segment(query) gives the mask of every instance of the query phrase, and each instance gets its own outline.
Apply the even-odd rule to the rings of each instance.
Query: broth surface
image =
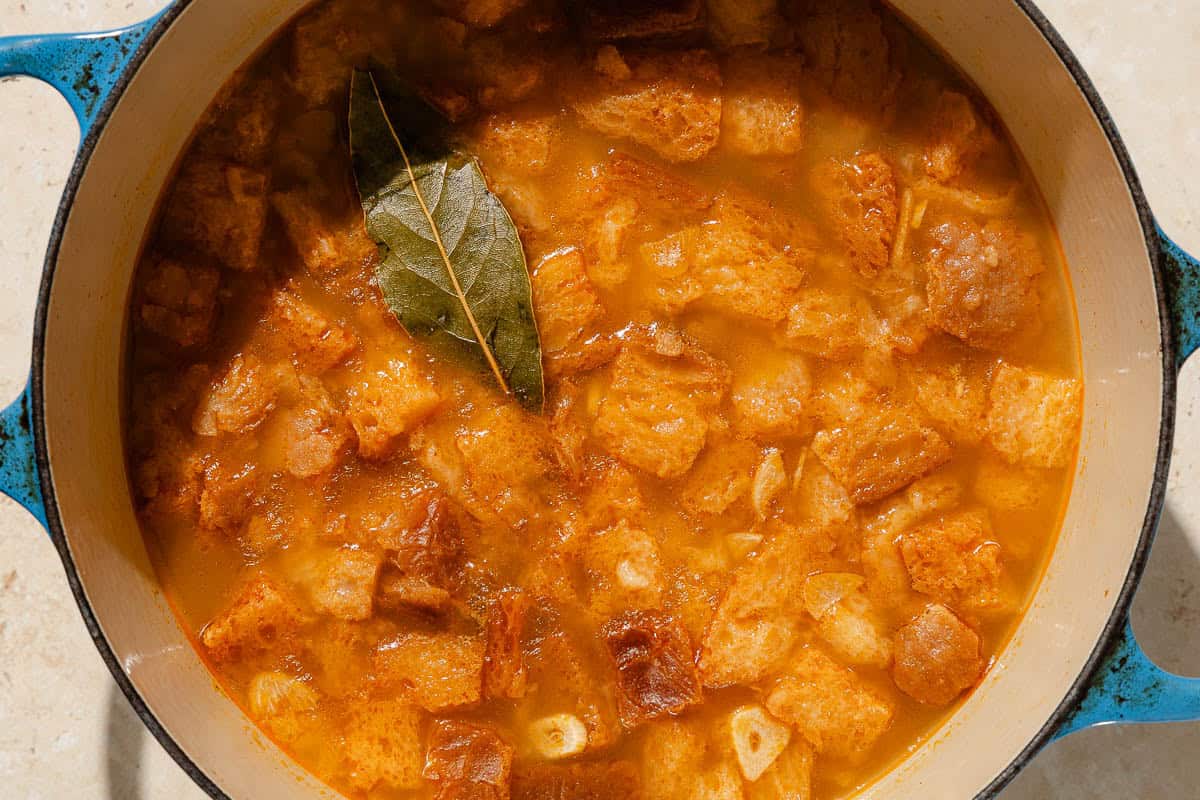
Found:
[[[218,96],[183,157],[139,266],[131,305],[127,431],[128,467],[148,547],[175,610],[217,679],[263,730],[316,775],[353,798],[837,798],[852,795],[918,746],[977,684],[1016,626],[1053,547],[1075,464],[1081,402],[1077,331],[1066,268],[1037,190],[986,103],[888,11],[865,2],[677,2],[650,12],[539,0],[444,0],[431,4],[330,0],[297,17]],[[346,137],[347,88],[353,67],[394,71],[447,119],[454,145],[475,157],[519,228],[532,279],[547,396],[540,415],[503,396],[490,377],[406,334],[384,302],[375,277],[379,251],[364,229]]]

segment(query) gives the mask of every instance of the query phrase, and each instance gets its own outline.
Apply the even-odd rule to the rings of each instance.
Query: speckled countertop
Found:
[[[146,733],[111,679],[90,642],[67,587],[58,558],[43,532],[23,510],[2,498],[0,514],[0,795],[9,800],[148,800],[201,800],[204,796]],[[1123,133],[1162,226],[1186,248],[1200,253],[1200,10],[1198,0],[1041,0],[1040,4],[1089,71]],[[73,154],[78,132],[68,107],[47,87],[26,79],[0,83],[0,400],[17,396],[27,373],[36,284],[54,212]],[[1200,798],[1200,723],[1087,730],[1048,747],[1004,794],[1004,800],[1167,799]],[[1180,390],[1180,418],[1166,512],[1145,580],[1134,607],[1134,624],[1149,653],[1165,667],[1184,674],[1200,675],[1200,424],[1200,363],[1184,369]],[[0,0],[0,35],[108,28],[145,18],[159,7],[162,0]]]

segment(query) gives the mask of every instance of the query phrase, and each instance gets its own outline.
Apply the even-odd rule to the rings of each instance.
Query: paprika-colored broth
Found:
[[[838,798],[854,793],[915,748],[976,685],[1019,621],[1056,539],[1076,458],[1082,392],[1072,295],[1051,222],[1019,157],[983,99],[886,9],[867,2],[562,3],[551,0],[328,1],[301,14],[231,81],[197,129],[146,243],[131,302],[127,431],[129,471],[150,552],[181,621],[218,680],[263,730],[312,772],[352,798]],[[448,122],[448,143],[475,157],[518,228],[530,273],[547,397],[540,411],[504,394],[491,375],[403,330],[378,288],[379,249],[365,229],[347,141],[348,84],[354,67],[398,75]]]

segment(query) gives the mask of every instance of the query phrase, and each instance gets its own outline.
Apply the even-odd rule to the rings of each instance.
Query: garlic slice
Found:
[[[753,480],[751,495],[752,505],[756,513],[760,519],[765,519],[770,516],[772,504],[787,484],[788,480],[785,470],[782,456],[779,450],[772,448],[766,454],[756,470]]]
[[[534,747],[540,754],[549,759],[559,759],[579,754],[586,748],[588,741],[587,730],[583,722],[573,715],[561,713],[542,718],[532,723],[529,729],[530,737]]]
[[[788,745],[791,737],[791,730],[789,726],[772,718],[760,705],[739,707],[730,717],[730,733],[734,750],[743,776],[749,781],[756,781],[775,761]]]

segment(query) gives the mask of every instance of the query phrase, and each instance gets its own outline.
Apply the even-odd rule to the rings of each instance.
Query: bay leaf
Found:
[[[413,127],[426,116],[414,98],[385,94],[373,72],[357,70],[352,77],[349,120],[351,156],[367,230],[380,247],[381,261],[376,275],[388,306],[411,334],[423,337],[447,354],[467,354],[492,374],[502,390],[515,395],[524,405],[540,411],[544,397],[541,348],[533,310],[530,277],[517,229],[500,200],[489,189],[476,159],[457,151],[429,146],[429,130]]]

